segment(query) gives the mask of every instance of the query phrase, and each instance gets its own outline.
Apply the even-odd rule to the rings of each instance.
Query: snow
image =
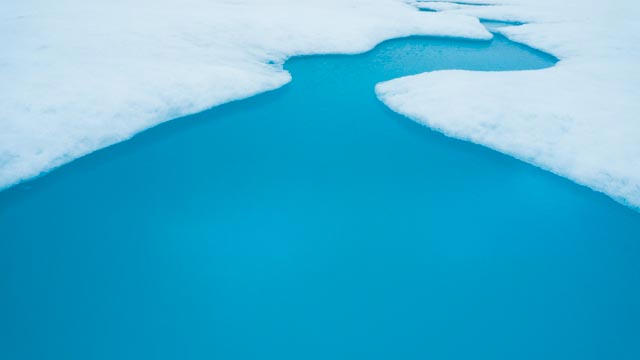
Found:
[[[387,39],[415,34],[490,39],[490,35],[475,18],[464,15],[425,13],[401,0],[181,0],[102,0],[92,1],[70,0],[22,0],[5,2],[0,17],[0,133],[0,189],[48,170],[92,151],[126,139],[138,132],[162,122],[279,87],[288,82],[291,76],[282,69],[282,63],[290,56],[305,54],[362,52]]]
[[[376,91],[380,99],[392,109],[454,137],[472,141],[511,155],[605,193],[619,201],[636,208],[640,207],[640,58],[640,2],[628,0],[617,0],[606,2],[590,0],[500,0],[499,4],[492,6],[474,6],[466,4],[422,3],[421,7],[430,8],[451,14],[464,14],[486,19],[528,23],[523,25],[500,27],[497,31],[511,39],[550,53],[561,60],[554,68],[532,71],[506,72],[440,71],[396,79],[377,85]]]
[[[380,99],[393,109],[449,135],[482,144],[514,156],[605,193],[631,206],[640,207],[640,71],[636,70],[640,60],[640,2],[629,0],[596,1],[592,0],[467,0],[459,3],[392,0],[135,0],[57,1],[25,0],[4,2],[0,22],[0,189],[41,173],[90,152],[128,138],[138,132],[162,122],[282,86],[291,79],[281,66],[290,55],[363,52],[385,39],[410,35],[429,35],[488,39],[492,36],[479,24],[477,18],[527,23],[523,25],[501,27],[497,30],[511,39],[555,55],[561,60],[555,67],[538,71],[502,72],[441,71],[393,80],[376,86]],[[416,6],[439,12],[418,12]]]

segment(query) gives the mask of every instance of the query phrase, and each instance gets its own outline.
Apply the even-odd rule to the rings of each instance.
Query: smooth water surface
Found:
[[[388,110],[374,95],[374,84],[399,76],[446,68],[485,70],[531,69],[551,66],[555,59],[497,37],[491,43],[415,37],[389,41],[363,55],[298,57],[286,63],[294,82],[276,91],[226,105],[153,128],[131,140],[91,154],[43,176],[0,193],[0,359],[296,359],[640,359],[640,214],[588,189],[489,149],[443,136]]]

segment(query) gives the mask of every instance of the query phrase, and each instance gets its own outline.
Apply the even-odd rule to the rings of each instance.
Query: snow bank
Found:
[[[590,0],[500,0],[500,5],[484,6],[422,2],[418,6],[452,14],[462,14],[504,21],[528,22],[524,25],[503,27],[498,30],[509,38],[555,55],[561,60],[555,67],[538,71],[503,72],[440,71],[402,78],[379,84],[376,89],[379,98],[394,110],[451,136],[482,144],[532,163],[600,191],[634,207],[640,207],[640,72],[638,68],[640,60],[640,2],[629,0],[616,0],[605,2]]]
[[[384,39],[415,34],[450,36],[488,39],[492,36],[472,17],[456,15],[423,13],[400,0],[146,0],[106,0],[92,1],[70,0],[24,0],[4,2],[0,17],[0,147],[0,189],[97,149],[131,137],[135,133],[164,121],[282,86],[291,78],[280,66],[288,56],[317,53],[351,53],[365,51]]]

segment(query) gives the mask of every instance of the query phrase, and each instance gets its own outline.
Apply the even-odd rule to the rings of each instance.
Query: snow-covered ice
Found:
[[[598,1],[592,0],[499,0],[500,4],[489,6],[421,2],[419,6],[453,14],[464,14],[486,19],[525,22],[525,25],[500,27],[499,31],[509,38],[555,55],[561,60],[555,67],[537,71],[503,72],[440,71],[397,79],[379,84],[376,89],[379,98],[392,109],[451,136],[476,142],[522,159],[600,191],[634,207],[640,207],[640,61],[640,2],[629,0]],[[482,3],[487,1],[464,1]]]
[[[433,35],[487,39],[491,37],[476,18],[523,22],[527,25],[502,27],[498,30],[511,39],[551,53],[561,60],[555,67],[546,70],[510,72],[442,71],[393,80],[377,86],[378,97],[394,110],[455,137],[471,140],[517,157],[601,191],[633,206],[640,206],[640,71],[636,70],[640,59],[640,3],[632,0],[597,1],[593,0],[467,0],[461,3],[390,0],[139,0],[59,1],[27,0],[5,2],[0,19],[0,189],[100,148],[128,138],[138,132],[158,123],[281,86],[291,79],[281,66],[287,57],[304,54],[362,52],[383,40],[408,35]],[[418,12],[415,5],[439,12]]]
[[[290,75],[282,70],[282,63],[289,56],[305,54],[362,52],[389,38],[418,34],[488,39],[492,36],[480,24],[476,18],[458,15],[422,13],[401,0],[147,0],[106,0],[92,1],[70,0],[24,0],[4,2],[0,15],[0,107],[0,189],[97,149],[128,138],[138,132],[161,122],[281,86],[290,80]]]

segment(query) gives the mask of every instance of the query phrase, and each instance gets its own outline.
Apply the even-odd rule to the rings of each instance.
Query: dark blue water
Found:
[[[555,59],[498,37],[490,43],[412,37],[390,41],[363,55],[300,57],[286,62],[294,82],[278,90],[167,123],[127,141],[91,154],[43,176],[0,193],[0,359],[8,359],[470,359],[639,359],[640,353],[640,214],[588,189],[514,159],[476,145],[447,138],[388,110],[374,96],[375,83],[411,73],[450,68],[485,70],[529,69],[551,66]]]

